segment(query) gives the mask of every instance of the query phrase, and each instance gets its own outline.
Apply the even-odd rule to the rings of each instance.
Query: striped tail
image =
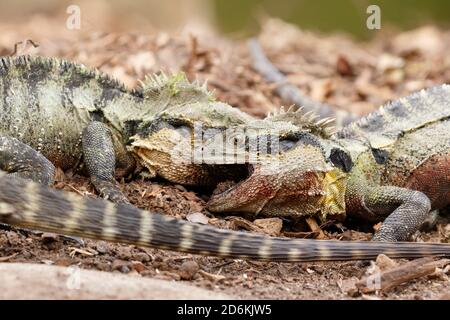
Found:
[[[396,243],[353,241],[352,242],[278,238],[243,232],[224,230],[208,226],[194,224],[141,210],[128,205],[117,205],[101,199],[94,199],[48,188],[33,182],[17,178],[12,179],[1,173],[0,178],[0,222],[15,226],[35,229],[82,237],[111,241],[191,253],[224,257],[275,261],[296,262],[338,260],[359,260],[374,259],[379,254],[385,254],[393,258],[412,258],[433,255],[450,256],[450,244],[400,242]]]

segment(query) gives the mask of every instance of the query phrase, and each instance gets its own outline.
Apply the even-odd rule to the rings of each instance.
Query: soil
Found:
[[[434,299],[442,297],[450,291],[450,283],[443,269],[440,273],[410,281],[385,292],[350,297],[341,287],[344,280],[363,277],[373,262],[347,262],[288,264],[260,262],[197,256],[101,241],[70,239],[52,234],[13,229],[3,225],[0,231],[0,262],[9,262],[52,265],[104,271],[109,273],[179,282],[239,298],[303,299]],[[263,116],[283,104],[273,92],[274,86],[267,83],[252,68],[245,41],[226,39],[208,27],[171,34],[147,29],[141,33],[126,33],[108,26],[108,32],[97,32],[87,29],[72,31],[54,27],[63,23],[60,17],[40,17],[20,24],[0,22],[0,55],[14,54],[14,44],[28,39],[34,41],[23,48],[19,46],[21,52],[69,59],[99,68],[133,87],[145,74],[162,70],[171,71],[184,70],[191,79],[208,80],[208,85],[219,99],[256,116]],[[277,20],[268,20],[263,24],[259,39],[270,59],[288,76],[289,80],[313,98],[362,115],[367,113],[387,101],[428,86],[450,82],[450,32],[429,26],[403,33],[386,31],[368,43],[359,43],[344,35],[323,35],[305,31]],[[253,221],[240,218],[214,216],[204,210],[208,194],[162,181],[136,180],[121,183],[123,190],[134,205],[152,211],[223,228],[233,228],[284,236],[302,236],[349,240],[370,239],[374,226],[362,226],[348,222],[341,223],[331,222],[322,226],[323,233],[311,232],[288,221],[275,220]],[[97,196],[87,178],[75,174],[59,172],[55,188],[92,197]],[[414,237],[415,241],[450,242],[450,225],[443,222],[430,231],[418,232]],[[66,297],[54,290],[55,297]]]

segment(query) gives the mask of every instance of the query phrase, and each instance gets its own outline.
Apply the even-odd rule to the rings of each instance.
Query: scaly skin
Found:
[[[176,162],[172,159],[171,146],[186,140],[187,123],[201,121],[206,125],[217,127],[242,124],[253,118],[226,104],[216,102],[206,88],[195,83],[189,83],[182,74],[167,78],[163,75],[147,77],[136,90],[128,90],[119,82],[100,72],[74,63],[50,58],[24,56],[13,58],[0,58],[0,109],[1,113],[0,136],[0,169],[12,174],[46,184],[52,184],[56,165],[64,169],[85,167],[94,185],[101,195],[115,202],[128,202],[115,182],[115,168],[118,176],[125,176],[146,167],[151,177],[158,175],[173,182],[189,185],[212,185],[235,174],[228,167]]]
[[[115,205],[109,201],[84,197],[75,194],[52,189],[32,181],[20,178],[12,179],[0,171],[0,222],[15,226],[56,232],[64,234],[151,247],[190,253],[223,257],[290,262],[342,260],[359,260],[374,259],[380,254],[385,254],[393,258],[411,258],[438,255],[450,257],[450,245],[437,243],[382,242],[344,241],[295,239],[271,237],[245,232],[230,231],[170,218],[138,209],[129,205],[119,204]]]
[[[343,217],[347,214],[356,215],[375,221],[385,220],[381,228],[374,236],[374,240],[393,241],[407,240],[424,222],[432,210],[446,208],[450,203],[450,85],[444,85],[425,90],[395,101],[343,129],[329,139],[308,133],[299,134],[290,147],[275,155],[266,155],[266,161],[254,164],[251,176],[224,192],[215,194],[208,203],[208,209],[213,212],[243,212],[271,216],[298,216]]]
[[[329,118],[318,119],[312,112],[303,113],[303,109],[292,106],[286,112],[283,107],[263,119],[255,119],[236,109],[223,104],[209,104],[199,103],[183,107],[169,108],[157,114],[150,125],[143,127],[137,134],[136,141],[132,142],[130,150],[141,158],[152,176],[158,174],[171,181],[196,186],[216,186],[218,182],[229,180],[238,181],[245,177],[250,153],[246,150],[234,150],[233,145],[252,131],[250,135],[255,139],[259,135],[276,135],[277,140],[293,133],[309,132],[319,136],[328,137],[332,130],[333,119]]]

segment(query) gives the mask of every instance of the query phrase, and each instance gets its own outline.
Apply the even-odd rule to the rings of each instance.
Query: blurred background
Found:
[[[267,16],[276,17],[305,29],[324,32],[343,31],[352,35],[358,39],[369,39],[378,31],[366,29],[367,7],[372,4],[380,6],[383,29],[406,30],[430,23],[445,27],[450,26],[450,1],[446,0],[343,0],[338,1],[326,0],[175,0],[168,1],[150,0],[101,0],[91,1],[29,0],[13,1],[1,0],[0,5],[0,19],[4,22],[20,22],[25,20],[36,19],[40,16],[61,14],[62,19],[66,19],[65,9],[72,4],[79,5],[82,11],[83,27],[88,27],[94,30],[134,31],[141,32],[148,28],[153,28],[172,31],[184,28],[188,25],[193,28],[206,24],[231,37],[243,37],[257,33],[260,19]]]
[[[276,85],[270,83],[253,68],[254,57],[249,53],[246,41],[251,35],[257,37],[265,53],[277,68],[308,97],[360,115],[367,113],[385,102],[429,86],[450,82],[450,0],[246,0],[40,0],[28,0],[12,1],[0,0],[0,56],[28,54],[62,58],[82,63],[99,69],[118,79],[131,89],[147,74],[161,71],[170,72],[183,71],[192,79],[208,80],[208,87],[215,92],[217,98],[254,115],[262,117],[282,105],[289,105],[291,101],[283,101],[275,92]],[[366,12],[370,5],[377,5],[381,12],[381,29],[370,30],[366,23],[371,14]],[[79,17],[80,27],[71,28],[75,16]]]

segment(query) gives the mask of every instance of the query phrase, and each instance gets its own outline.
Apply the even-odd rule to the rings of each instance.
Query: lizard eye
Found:
[[[181,134],[179,135],[186,136],[190,136],[191,134],[191,128],[189,126],[185,125],[181,125],[173,128]]]
[[[191,131],[191,127],[185,124],[179,124],[173,125],[172,123],[171,127],[175,130],[177,131],[182,135],[190,135],[192,130]]]
[[[280,140],[279,144],[280,150],[281,152],[285,152],[290,150],[296,146],[298,141],[298,140],[293,139],[289,138],[288,139],[284,139]]]
[[[280,146],[280,152],[285,152],[290,150],[296,147],[301,144],[304,145],[310,145],[315,146],[321,149],[321,145],[319,140],[313,135],[308,132],[305,132],[301,131],[303,132],[298,132],[290,133],[284,137],[280,138],[279,144]]]
[[[281,152],[286,152],[296,147],[300,140],[300,136],[294,133],[288,133],[287,135],[280,137],[279,144],[280,153]]]
[[[183,136],[190,136],[192,131],[190,124],[178,119],[168,119],[167,122],[167,126],[173,129]]]

